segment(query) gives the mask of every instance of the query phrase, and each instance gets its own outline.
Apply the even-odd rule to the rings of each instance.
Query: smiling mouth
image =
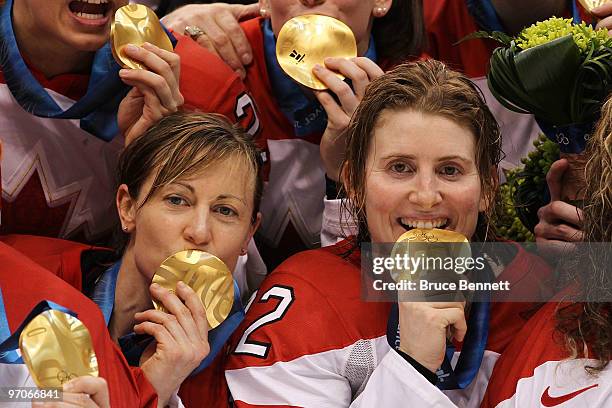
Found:
[[[112,6],[109,0],[76,0],[69,3],[69,8],[71,12],[75,15],[80,18],[92,20],[97,20],[105,18],[110,11],[112,11]]]
[[[426,220],[415,219],[403,217],[398,219],[398,223],[405,229],[408,231],[416,228],[421,229],[430,229],[434,228],[443,229],[447,229],[449,225],[449,218],[438,218]]]

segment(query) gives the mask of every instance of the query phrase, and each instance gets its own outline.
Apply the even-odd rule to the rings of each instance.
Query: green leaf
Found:
[[[529,96],[518,79],[514,65],[514,61],[515,53],[513,47],[508,48],[499,48],[494,51],[490,63],[490,70],[487,78],[490,90],[502,105],[511,110],[520,113],[531,113],[537,108],[529,102]]]
[[[575,123],[584,123],[594,121],[598,119],[600,108],[607,95],[612,91],[612,50],[606,48],[596,50],[592,50],[589,54],[593,58],[587,58],[579,68],[577,74],[571,97],[571,115]]]
[[[571,123],[570,106],[570,99],[577,71],[581,64],[580,50],[573,40],[571,35],[569,35],[538,46],[519,52],[514,61],[518,77],[533,104],[546,115],[542,118],[553,124],[561,125]]]

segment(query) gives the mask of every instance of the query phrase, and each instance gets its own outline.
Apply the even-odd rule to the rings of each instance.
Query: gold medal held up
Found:
[[[234,294],[234,284],[232,274],[224,263],[214,255],[199,250],[185,250],[168,257],[157,270],[152,281],[175,293],[177,282],[182,281],[193,289],[200,298],[205,308],[210,329],[215,328],[227,318],[233,306]],[[164,310],[163,305],[154,299],[153,302],[156,309]]]
[[[303,15],[292,18],[284,24],[278,35],[276,47],[276,53],[279,64],[285,73],[302,85],[317,90],[328,89],[314,74],[312,70],[316,64],[324,66],[324,59],[328,57],[353,58],[357,56],[356,40],[350,28],[342,22],[331,17],[320,15]],[[339,78],[344,79],[341,74],[336,74]]]
[[[603,5],[610,2],[611,0],[579,0],[580,4],[590,13],[593,9]]]
[[[61,311],[55,310],[47,310],[35,317],[23,330],[19,339],[19,347],[24,361],[32,377],[39,388],[61,388],[63,384],[79,376],[98,376],[98,365],[89,331],[79,319]]]
[[[116,61],[124,68],[141,69],[146,69],[141,64],[128,58],[123,52],[123,48],[129,44],[140,46],[146,42],[150,43],[162,49],[173,52],[172,43],[163,28],[156,14],[149,8],[140,4],[129,4],[118,9],[115,14],[115,17],[111,24],[110,35],[111,50]]]
[[[471,257],[471,248],[469,242],[465,236],[454,231],[439,229],[420,229],[416,228],[406,232],[399,237],[392,250],[391,257],[407,255],[411,258],[421,258],[425,259],[440,258],[467,258]],[[391,271],[391,276],[395,281],[404,280],[413,280],[421,278],[428,272],[426,265],[422,265],[421,270],[412,271],[396,270]]]

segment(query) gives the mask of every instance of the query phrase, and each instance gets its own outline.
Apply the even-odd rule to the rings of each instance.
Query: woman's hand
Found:
[[[573,243],[582,241],[584,237],[582,230],[583,215],[582,210],[561,200],[562,194],[562,183],[563,177],[569,166],[569,164],[566,159],[561,159],[553,163],[546,177],[551,199],[550,203],[542,207],[538,211],[538,215],[539,221],[534,230],[539,252],[545,255],[550,260],[558,260],[563,254],[573,250],[575,247]]]
[[[72,408],[76,407],[97,408],[110,408],[110,403],[108,386],[106,381],[103,377],[81,376],[68,382],[63,385],[62,401],[54,402],[33,402],[31,407],[58,408]]]
[[[141,359],[141,368],[157,392],[160,406],[165,406],[172,395],[179,387],[184,380],[201,362],[209,354],[208,331],[208,325],[204,308],[200,299],[191,288],[182,282],[178,282],[176,295],[154,283],[150,286],[151,295],[162,303],[168,313],[152,309],[135,315],[135,319],[141,323],[134,326],[134,332],[138,334],[148,334],[154,337],[156,341],[154,345],[155,349],[153,353],[145,353]]]
[[[133,87],[122,101],[119,107],[117,118],[120,131],[124,136],[126,145],[142,134],[150,127],[163,117],[177,111],[179,107],[183,105],[184,99],[179,89],[180,67],[180,57],[175,53],[164,50],[146,42],[142,47],[128,45],[122,50],[127,56],[147,67],[147,70],[137,69],[123,69],[118,73],[124,83]]]
[[[612,34],[612,3],[606,3],[592,10],[592,14],[600,19],[596,26],[597,29],[602,28],[606,28]]]
[[[465,302],[399,302],[400,349],[429,370],[435,372],[442,364],[446,349],[448,327],[454,338],[458,341],[462,341],[467,331],[467,327],[464,310]]]
[[[326,91],[318,91],[314,93],[328,115],[328,123],[320,144],[320,152],[324,168],[329,178],[338,181],[340,169],[346,145],[346,131],[351,117],[364,95],[367,85],[374,79],[384,74],[382,69],[369,59],[364,57],[351,58],[353,59],[337,58],[326,58],[325,63],[326,67],[317,65],[313,70],[317,77],[337,96],[339,103]],[[345,82],[337,77],[332,70],[340,73],[351,80],[353,89]]]
[[[203,34],[194,38],[200,45],[218,56],[244,79],[246,73],[244,66],[252,63],[252,50],[244,32],[240,26],[239,22],[259,15],[259,5],[256,3],[248,5],[217,3],[211,4],[192,4],[181,7],[162,18],[163,25],[179,33],[184,33],[186,25],[199,28]]]

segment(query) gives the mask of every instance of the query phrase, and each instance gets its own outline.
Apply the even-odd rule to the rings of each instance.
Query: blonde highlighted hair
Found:
[[[593,135],[588,142],[585,154],[588,158],[585,170],[586,189],[583,212],[584,216],[583,229],[587,243],[610,243],[612,239],[612,97],[602,107],[600,120]],[[595,358],[597,363],[584,366],[587,372],[594,374],[604,369],[612,357],[612,302],[587,302],[560,308],[557,312],[557,333],[559,333],[571,357],[582,357]],[[612,248],[602,251],[600,245],[588,251],[590,265],[586,268],[589,272],[580,276],[582,297],[587,300],[608,299],[612,298]],[[593,354],[588,356],[587,351]]]
[[[121,154],[117,170],[117,185],[126,184],[131,196],[137,198],[144,182],[154,170],[155,174],[152,186],[141,205],[145,203],[158,189],[173,182],[179,178],[191,176],[215,164],[228,160],[247,166],[252,173],[255,193],[252,219],[255,220],[263,190],[263,183],[261,175],[262,165],[260,153],[252,140],[239,125],[231,124],[223,115],[206,113],[176,113],[162,119],[141,136],[129,144]]]

